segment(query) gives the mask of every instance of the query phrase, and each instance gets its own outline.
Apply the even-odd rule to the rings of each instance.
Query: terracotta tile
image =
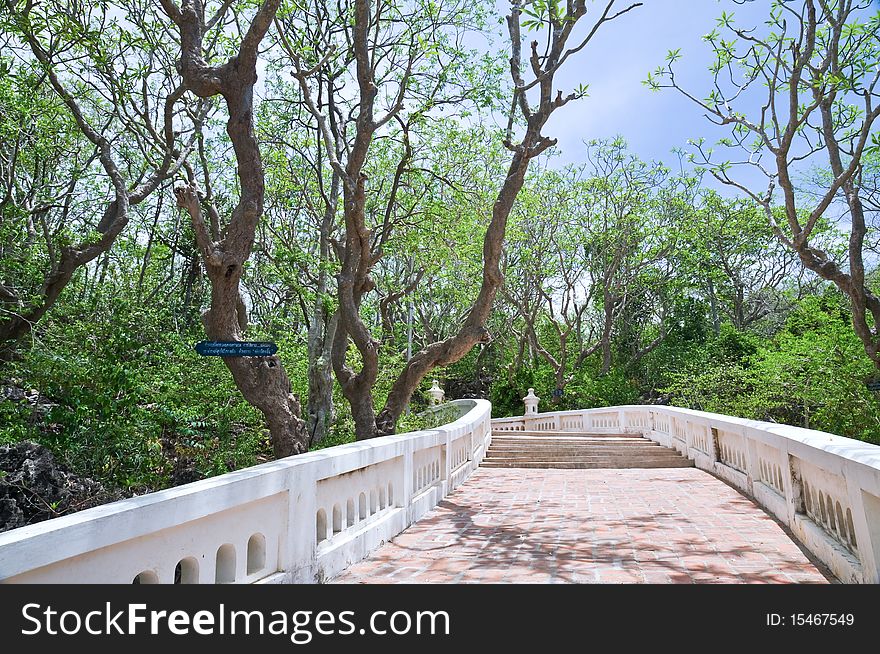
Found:
[[[828,583],[779,526],[752,502],[715,478],[697,469],[628,470],[578,470],[480,469],[416,524],[331,581],[341,583]]]

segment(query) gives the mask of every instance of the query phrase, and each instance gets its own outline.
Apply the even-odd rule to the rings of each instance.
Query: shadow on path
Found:
[[[333,583],[788,583],[827,583],[829,579],[810,561],[777,522],[744,495],[703,471],[690,468],[653,470],[567,470],[481,469],[414,525],[333,579]]]

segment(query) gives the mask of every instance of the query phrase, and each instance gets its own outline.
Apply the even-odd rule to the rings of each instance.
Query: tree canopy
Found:
[[[311,449],[418,428],[432,378],[441,380],[448,398],[489,397],[496,417],[520,413],[526,388],[534,387],[545,410],[633,403],[664,403],[804,426],[880,443],[880,396],[867,385],[880,377],[880,140],[879,131],[880,15],[868,0],[775,0],[754,26],[725,9],[715,26],[707,25],[709,89],[693,89],[677,75],[687,53],[673,46],[664,62],[642,61],[648,88],[686,98],[697,110],[692,139],[663,160],[632,148],[625,133],[563,146],[559,116],[588,116],[605,98],[592,95],[578,62],[622,65],[601,51],[604,35],[621,40],[640,18],[641,2],[512,0],[502,16],[494,3],[410,0],[258,0],[101,0],[97,2],[2,0],[0,27],[0,444],[32,439],[46,445],[75,469],[126,493],[159,488]],[[192,347],[200,340],[276,342],[278,353],[267,357],[201,357]]]

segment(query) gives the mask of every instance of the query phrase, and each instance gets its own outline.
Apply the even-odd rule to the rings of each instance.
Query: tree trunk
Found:
[[[325,437],[335,418],[333,399],[333,377],[331,351],[338,318],[336,313],[328,319],[323,300],[320,296],[316,301],[315,309],[309,329],[308,340],[308,356],[309,360],[308,373],[309,391],[306,414],[310,446],[320,443]]]
[[[332,349],[338,322],[338,311],[329,316],[325,298],[329,284],[327,265],[332,254],[331,245],[331,237],[336,218],[341,182],[339,171],[333,170],[329,193],[321,223],[319,235],[319,270],[315,293],[315,302],[309,326],[307,343],[308,353],[308,380],[309,386],[306,416],[310,445],[315,445],[324,439],[335,418],[333,399],[333,386]]]
[[[514,154],[506,177],[493,208],[492,219],[484,236],[483,255],[483,279],[480,291],[462,327],[457,334],[443,341],[432,343],[412,357],[394,383],[385,404],[376,421],[376,431],[380,434],[394,433],[396,423],[408,404],[411,396],[426,375],[436,367],[447,365],[461,359],[477,344],[489,341],[489,335],[485,325],[491,311],[497,292],[503,281],[499,264],[507,220],[519,192],[522,187],[531,157],[526,154],[540,139],[540,126],[526,134],[522,151]]]
[[[0,347],[13,349],[16,342],[29,334],[36,323],[54,306],[62,292],[68,284],[76,271],[101,255],[107,253],[120,233],[128,222],[128,205],[126,201],[124,212],[116,213],[111,223],[111,228],[96,242],[75,247],[66,247],[62,249],[62,254],[56,266],[45,278],[38,303],[25,313],[12,315],[0,324]],[[105,212],[116,211],[117,203],[112,201]]]
[[[880,298],[866,285],[863,249],[867,227],[859,189],[851,161],[849,169],[844,167],[834,129],[835,121],[832,109],[834,94],[820,102],[823,132],[831,170],[836,179],[845,179],[840,188],[849,209],[851,228],[848,246],[848,274],[824,252],[808,244],[809,232],[801,232],[791,243],[804,266],[824,279],[834,282],[837,287],[848,296],[852,310],[852,322],[855,333],[862,342],[867,356],[872,360],[876,369],[880,370]],[[780,171],[780,183],[788,197],[793,197],[793,186],[788,176],[787,163],[781,153],[777,158]],[[877,114],[876,108],[863,126],[862,145],[867,139],[867,134]],[[787,207],[789,221],[796,221],[797,216],[792,200]]]
[[[221,94],[228,110],[227,131],[236,158],[240,197],[229,221],[224,238],[217,243],[202,214],[201,203],[192,174],[189,185],[175,187],[178,205],[188,211],[211,286],[211,306],[202,318],[209,339],[227,341],[241,341],[247,322],[239,287],[244,265],[249,257],[254,243],[256,227],[262,215],[265,192],[264,175],[259,145],[254,131],[253,112],[253,91],[257,80],[256,65],[259,46],[277,10],[280,0],[267,0],[260,5],[241,43],[238,53],[221,66],[208,66],[203,58],[204,17],[199,3],[184,3],[180,9],[170,0],[161,0],[166,12],[181,31],[181,55],[179,69],[187,89],[203,99]],[[290,381],[278,355],[266,357],[223,357],[224,362],[232,374],[235,384],[247,401],[262,412],[269,430],[275,456],[279,458],[307,451],[309,440],[298,399],[292,394]]]
[[[372,395],[368,387],[357,392],[353,392],[347,395],[350,405],[355,425],[356,438],[360,441],[376,437],[383,434],[377,432],[377,423],[375,410],[373,404]]]
[[[735,283],[734,288],[734,325],[737,330],[741,331],[745,329],[745,297],[744,288],[739,283]]]
[[[189,258],[189,264],[184,275],[183,294],[183,311],[184,319],[186,324],[191,324],[190,315],[190,307],[192,303],[193,288],[200,274],[198,251],[194,251]]]
[[[604,299],[604,322],[603,331],[601,339],[602,365],[599,375],[605,375],[610,371],[612,363],[612,341],[611,336],[614,320],[614,314],[617,300],[606,291]]]
[[[709,276],[707,279],[708,289],[710,304],[712,324],[713,331],[716,336],[720,335],[720,322],[713,279]]]

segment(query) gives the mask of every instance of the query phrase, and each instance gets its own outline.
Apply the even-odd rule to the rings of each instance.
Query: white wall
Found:
[[[789,527],[796,537],[844,583],[880,583],[880,446],[818,431],[679,408],[660,406],[621,406],[598,409],[545,413],[534,416],[492,420],[492,429],[497,433],[528,430],[553,431],[634,432],[677,450],[694,461],[696,466],[727,481],[749,496]]]
[[[117,502],[0,534],[0,581],[8,583],[130,583],[138,574],[143,582],[172,583],[179,563],[184,583],[319,582],[339,572],[415,522],[475,470],[488,447],[492,432],[530,429],[576,431],[637,432],[685,454],[701,468],[729,481],[789,526],[797,538],[845,582],[880,582],[880,447],[816,431],[670,407],[629,406],[553,413],[490,421],[490,404],[482,400],[455,401],[463,417],[436,429],[374,439],[292,457],[156,493]]]
[[[0,581],[11,583],[131,583],[137,575],[142,583],[174,583],[175,570],[180,563],[183,583],[320,582],[359,560],[419,518],[476,469],[490,440],[490,403],[483,400],[459,400],[452,403],[462,417],[435,429],[373,439],[303,454],[156,493],[120,501],[0,534]]]

